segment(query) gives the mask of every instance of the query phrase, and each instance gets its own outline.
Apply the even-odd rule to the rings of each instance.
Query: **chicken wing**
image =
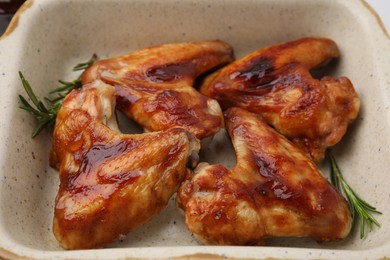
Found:
[[[141,225],[161,211],[167,204],[170,198],[176,191],[186,174],[186,165],[191,155],[199,151],[199,142],[186,130],[179,128],[174,128],[161,132],[157,132],[135,135],[127,135],[119,133],[116,126],[116,120],[113,110],[115,102],[115,88],[98,80],[84,86],[79,90],[72,91],[65,99],[57,117],[53,138],[53,144],[50,161],[52,166],[60,169],[60,185],[58,194],[56,198],[53,231],[60,244],[67,249],[93,248],[100,247],[125,235],[134,228]]]
[[[118,57],[100,61],[83,73],[82,80],[84,84],[99,78],[106,83],[115,86],[116,90],[118,108],[150,131],[164,130],[178,125],[188,130],[200,139],[215,134],[223,125],[223,115],[218,102],[199,93],[193,87],[195,78],[205,72],[232,61],[233,57],[232,48],[226,43],[219,41],[208,41],[208,42],[168,44],[144,49]]]
[[[187,226],[194,235],[206,244],[235,245],[253,245],[268,237],[310,237],[318,241],[332,241],[346,237],[351,227],[351,216],[348,205],[342,195],[325,179],[312,161],[306,157],[304,153],[289,141],[266,124],[258,115],[239,108],[230,108],[225,113],[225,122],[236,152],[237,162],[231,171],[220,165],[210,165],[202,163],[196,168],[194,176],[185,181],[178,191],[178,204],[185,212]]]
[[[261,114],[264,119],[278,131],[294,142],[299,147],[305,151],[310,158],[317,162],[321,161],[327,148],[338,143],[346,131],[348,126],[357,116],[360,104],[359,98],[349,79],[343,77],[336,79],[329,77],[325,77],[320,80],[314,79],[308,70],[322,65],[331,59],[340,55],[335,43],[329,39],[319,38],[305,38],[261,49],[250,54],[236,61],[207,77],[201,87],[202,93],[218,100],[224,109],[233,106],[241,107],[253,112]]]

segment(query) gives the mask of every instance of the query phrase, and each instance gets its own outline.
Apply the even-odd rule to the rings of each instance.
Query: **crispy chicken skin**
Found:
[[[115,88],[98,80],[84,86],[79,90],[72,91],[65,99],[58,115],[54,131],[53,144],[50,161],[52,166],[59,168],[60,176],[60,187],[55,203],[55,212],[53,230],[55,236],[64,248],[69,249],[95,248],[102,246],[126,235],[130,230],[141,225],[161,211],[167,204],[169,200],[185,177],[187,169],[186,165],[190,156],[199,151],[199,142],[186,130],[179,128],[173,128],[165,131],[133,135],[121,134],[116,127],[116,119],[113,110],[115,103]]]
[[[325,150],[339,142],[346,131],[348,126],[357,116],[360,104],[359,98],[349,79],[343,77],[336,79],[327,76],[319,80],[313,78],[308,70],[322,65],[331,59],[339,56],[339,52],[335,43],[331,40],[323,38],[305,38],[282,44],[260,49],[236,61],[207,77],[201,87],[201,92],[206,95],[219,101],[223,109],[234,106],[243,108],[262,115],[265,121],[307,153],[308,156],[316,162],[320,162],[324,157]]]
[[[201,94],[193,88],[195,78],[206,71],[225,64],[233,60],[233,50],[229,45],[221,41],[209,41],[203,42],[167,44],[144,49],[118,57],[100,61],[83,73],[82,80],[84,84],[99,78],[106,83],[115,86],[116,90],[118,108],[150,131],[164,130],[176,126],[183,127],[200,139],[215,134],[223,125],[223,116],[218,102]]]
[[[233,245],[253,245],[268,237],[310,237],[318,241],[332,241],[347,237],[351,227],[351,215],[347,203],[340,193],[326,180],[311,160],[307,158],[303,152],[287,139],[268,126],[258,115],[239,108],[230,108],[225,113],[225,123],[236,152],[237,163],[231,171],[220,165],[210,165],[202,163],[196,168],[194,176],[185,181],[178,191],[178,204],[185,212],[187,226],[194,235],[206,244]]]

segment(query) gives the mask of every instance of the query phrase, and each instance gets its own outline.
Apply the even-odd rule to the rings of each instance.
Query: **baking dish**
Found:
[[[388,177],[390,166],[388,162],[390,125],[390,75],[388,70],[390,63],[390,44],[389,37],[377,16],[364,1],[324,0],[311,1],[301,0],[276,0],[215,1],[197,0],[171,1],[155,0],[71,1],[29,0],[21,8],[0,40],[0,80],[2,88],[0,118],[1,151],[0,156],[1,169],[0,176],[0,256],[4,258],[61,259],[106,259],[129,258],[201,257],[317,259],[353,259],[390,257],[390,181]],[[150,46],[164,43],[220,39],[232,44],[237,58],[262,47],[307,36],[318,36],[331,38],[339,45],[341,56],[328,72],[334,76],[348,76],[353,82],[362,102],[360,115],[341,142],[333,150],[347,180],[361,196],[379,209],[384,214],[376,216],[382,226],[369,233],[366,239],[361,240],[357,228],[347,239],[338,242],[319,244],[309,239],[270,239],[265,246],[237,247],[200,245],[186,229],[183,216],[176,209],[174,200],[160,215],[144,226],[130,233],[125,239],[109,245],[105,249],[66,251],[59,246],[52,233],[53,205],[59,182],[57,172],[49,167],[48,158],[51,142],[50,132],[46,131],[33,140],[30,134],[36,121],[19,107],[18,94],[25,94],[17,72],[21,70],[39,96],[43,97],[56,85],[58,79],[73,79],[77,74],[71,72],[71,67],[95,53],[101,58],[111,57]],[[214,155],[210,162],[221,162],[231,166],[232,151],[228,143],[209,153]],[[325,164],[320,166],[326,176],[329,170]]]

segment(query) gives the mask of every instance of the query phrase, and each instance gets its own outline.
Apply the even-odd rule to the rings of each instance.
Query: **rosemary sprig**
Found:
[[[31,113],[38,120],[38,124],[33,131],[32,136],[33,137],[37,136],[46,126],[50,126],[54,125],[55,120],[58,110],[57,106],[52,106],[46,107],[43,102],[38,99],[32,89],[28,81],[24,78],[23,74],[19,70],[19,75],[22,82],[23,86],[31,101],[32,105],[22,96],[20,94],[19,97],[22,103],[19,107]]]
[[[372,231],[375,225],[380,227],[379,223],[371,213],[383,214],[374,207],[364,200],[358,196],[354,190],[351,187],[345,180],[334,158],[330,152],[327,154],[329,155],[330,167],[331,168],[330,173],[331,180],[334,186],[343,193],[347,200],[349,204],[351,210],[352,218],[352,230],[357,222],[359,217],[360,223],[360,237],[362,240],[365,236],[365,226],[368,225],[370,231]]]
[[[23,86],[32,104],[29,103],[22,95],[18,95],[22,104],[19,107],[24,110],[28,111],[30,113],[37,119],[38,123],[34,129],[32,133],[33,138],[36,136],[45,128],[54,126],[57,115],[61,107],[64,98],[68,94],[74,89],[81,88],[82,84],[81,79],[81,75],[76,79],[70,82],[59,80],[62,85],[56,88],[48,94],[57,94],[56,96],[51,98],[45,97],[46,105],[36,96],[31,86],[28,81],[24,78],[23,74],[19,70],[19,76],[21,80]],[[96,62],[97,58],[96,54],[94,54],[89,61],[82,63],[76,65],[73,69],[73,71],[78,71],[86,69]]]
[[[49,99],[49,101],[53,102],[57,102],[59,100],[63,100],[64,97],[72,90],[81,88],[82,84],[81,79],[81,74],[78,78],[72,81],[67,81],[59,80],[59,83],[63,84],[48,93],[51,94],[57,94],[57,97],[53,99]],[[86,62],[77,64],[73,69],[73,71],[83,71],[90,67],[91,65],[95,63],[97,59],[97,55],[93,53],[93,56]]]

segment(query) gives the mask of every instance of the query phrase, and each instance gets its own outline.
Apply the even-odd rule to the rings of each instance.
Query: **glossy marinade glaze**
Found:
[[[265,121],[291,140],[316,162],[320,162],[324,157],[325,150],[339,142],[342,137],[346,132],[348,126],[358,115],[360,104],[358,96],[350,80],[344,76],[338,79],[327,76],[319,80],[312,77],[309,70],[325,65],[329,60],[339,56],[339,51],[336,45],[332,40],[323,38],[304,38],[299,40],[289,42],[260,49],[236,61],[207,77],[201,88],[201,92],[209,97],[217,99],[224,109],[234,106],[241,107],[253,112],[261,114]]]
[[[124,236],[131,230],[141,225],[160,212],[167,204],[169,200],[185,177],[187,170],[186,166],[192,155],[197,153],[199,149],[199,142],[186,130],[179,128],[174,128],[161,132],[148,133],[136,135],[126,135],[119,132],[116,126],[114,110],[115,104],[115,88],[100,81],[95,81],[85,85],[79,90],[74,90],[66,97],[57,118],[53,136],[53,144],[50,160],[52,166],[59,168],[60,180],[60,187],[56,198],[53,231],[57,239],[64,248],[69,249],[95,248],[100,247]]]
[[[237,163],[231,171],[222,165],[200,164],[195,170],[195,174],[187,179],[178,191],[178,205],[185,211],[187,228],[205,244],[234,245],[254,245],[269,237],[310,237],[320,242],[338,240],[347,236],[351,227],[351,215],[347,202],[339,192],[326,180],[313,162],[297,147],[270,127],[257,115],[239,108],[230,108],[225,113],[225,123],[235,149],[237,159]]]
[[[100,61],[83,73],[82,80],[84,84],[99,79],[116,88],[116,92],[118,108],[147,129],[151,131],[157,131],[166,129],[176,126],[185,128],[200,139],[213,135],[223,127],[223,117],[218,102],[201,94],[193,87],[195,79],[200,75],[210,70],[233,61],[233,50],[229,45],[221,41],[208,41],[206,42],[197,42],[168,44],[147,48],[121,56]]]

